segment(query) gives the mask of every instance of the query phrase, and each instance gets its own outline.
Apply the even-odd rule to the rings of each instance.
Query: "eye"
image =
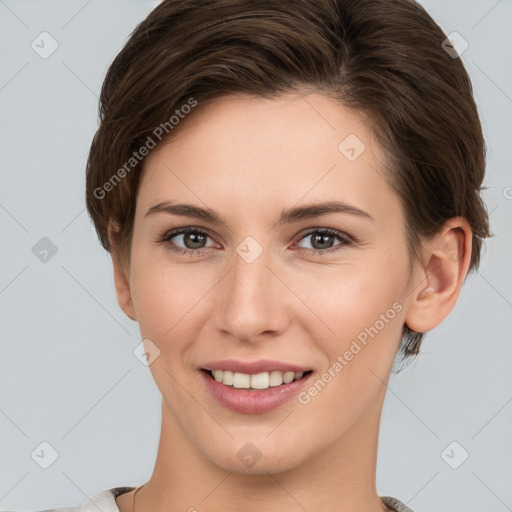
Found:
[[[179,254],[194,256],[199,256],[205,253],[207,246],[204,245],[209,236],[207,233],[196,228],[181,228],[176,230],[168,232],[161,238],[158,241],[165,244],[168,249]],[[175,241],[173,239],[181,240],[184,247],[177,246]],[[215,247],[216,243],[209,247]]]
[[[301,251],[313,252],[313,254],[322,254],[334,252],[342,249],[345,246],[350,245],[354,242],[347,234],[330,229],[317,229],[319,228],[308,231],[301,239],[302,241],[310,237],[313,249],[308,249],[300,248]],[[334,239],[338,239],[341,242],[333,246],[332,243]]]
[[[180,228],[166,233],[156,241],[162,243],[170,250],[178,254],[193,256],[200,256],[208,252],[208,247],[219,247],[214,242],[211,246],[206,245],[206,240],[211,237],[206,232],[196,228]],[[353,243],[353,239],[347,234],[331,229],[322,229],[316,228],[310,230],[299,240],[303,241],[310,237],[313,247],[312,249],[301,247],[297,250],[320,255],[333,252],[340,250],[344,247]],[[340,242],[333,246],[332,243],[336,239]]]

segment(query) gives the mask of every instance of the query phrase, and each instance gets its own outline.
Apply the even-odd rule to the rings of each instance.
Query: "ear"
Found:
[[[414,286],[405,320],[406,325],[412,330],[419,333],[427,332],[441,323],[448,315],[454,307],[467,274],[471,260],[472,242],[472,231],[467,221],[461,217],[457,217],[448,220],[443,226],[439,233],[423,244],[423,262],[419,270],[416,274]]]
[[[136,320],[136,313],[133,304],[130,287],[129,274],[129,266],[123,263],[118,251],[112,242],[113,238],[114,226],[111,220],[108,230],[111,248],[110,252],[112,260],[113,266],[114,281],[118,303],[125,314],[133,320]]]

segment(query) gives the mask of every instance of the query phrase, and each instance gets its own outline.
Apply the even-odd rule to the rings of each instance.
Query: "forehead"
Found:
[[[310,203],[320,200],[345,201],[362,208],[374,209],[385,201],[397,201],[384,176],[385,157],[375,138],[368,118],[319,93],[312,93],[307,95],[288,94],[272,99],[242,96],[228,96],[198,106],[190,116],[184,119],[169,139],[148,155],[139,192],[137,209],[146,209],[156,202],[175,198],[192,203],[202,202],[218,210],[254,209],[261,212],[273,205],[290,206],[300,201]]]

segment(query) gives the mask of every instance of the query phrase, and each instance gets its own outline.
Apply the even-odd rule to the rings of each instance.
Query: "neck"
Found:
[[[152,476],[137,495],[136,512],[176,512],[180,511],[229,512],[242,509],[247,512],[258,512],[262,510],[286,510],[291,512],[309,510],[321,510],[325,512],[338,512],[342,510],[376,512],[389,510],[377,495],[375,483],[378,436],[383,395],[362,415],[343,436],[303,463],[287,471],[273,474],[267,471],[257,474],[239,474],[223,470],[207,459],[197,450],[163,399],[162,404],[162,418],[161,433],[156,463]]]

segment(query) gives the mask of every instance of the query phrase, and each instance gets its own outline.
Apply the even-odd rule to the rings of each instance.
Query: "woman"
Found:
[[[397,354],[406,360],[418,354],[423,334],[437,326],[452,311],[468,272],[477,268],[482,241],[489,235],[488,216],[479,194],[485,168],[483,136],[467,72],[442,31],[420,5],[410,0],[245,0],[165,0],[138,26],[107,72],[101,95],[101,123],[92,144],[87,167],[87,207],[102,244],[112,257],[117,298],[122,310],[139,324],[149,368],[162,395],[162,428],[154,472],[142,486],[107,489],[77,510],[110,512],[181,511],[412,511],[403,501],[376,493],[375,476],[379,423],[388,380]]]

